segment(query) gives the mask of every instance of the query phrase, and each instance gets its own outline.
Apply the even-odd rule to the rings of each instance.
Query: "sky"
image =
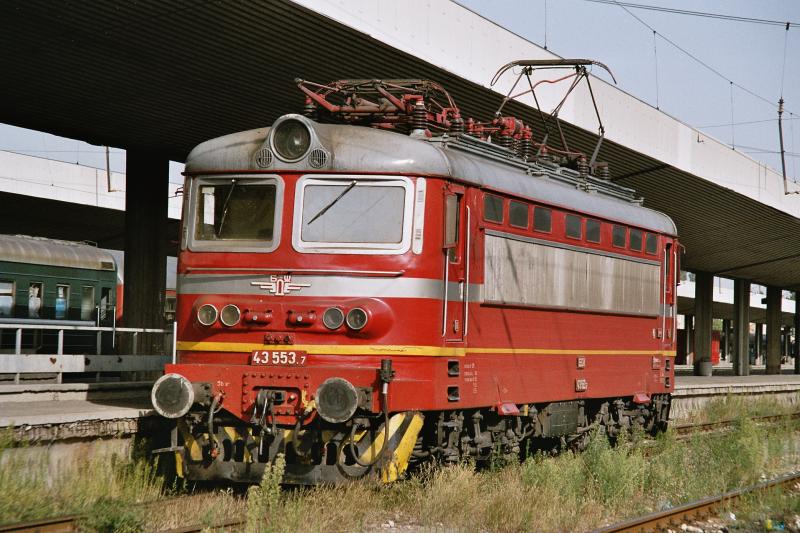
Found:
[[[678,119],[780,171],[780,165],[776,105],[782,92],[785,101],[784,130],[787,170],[790,177],[800,181],[800,99],[800,27],[791,27],[787,34],[783,26],[746,23],[628,8],[629,13],[619,6],[580,0],[459,0],[460,4],[531,41],[563,57],[590,58],[603,62],[611,68],[621,89]],[[105,169],[105,148],[43,133],[0,124],[0,149]],[[800,23],[800,0],[629,0],[633,3],[748,17]],[[111,170],[125,172],[125,155],[123,149],[111,148]],[[721,74],[713,73],[664,40],[670,40]],[[170,181],[180,183],[182,165],[173,163],[170,172]],[[593,69],[596,74],[610,81],[599,69]],[[645,24],[656,30],[655,49],[653,32]],[[729,79],[747,90],[732,86]],[[767,101],[751,95],[749,90]]]
[[[787,33],[784,26],[747,23],[637,9],[583,0],[457,0],[460,4],[507,29],[563,57],[595,59],[608,65],[617,79],[619,88],[675,118],[745,153],[777,170],[781,170],[777,121],[777,103],[782,91],[785,102],[784,138],[788,176],[800,179],[800,123],[800,0],[619,0],[623,2],[796,23]],[[724,76],[719,76],[667,42],[665,37]],[[600,69],[593,69],[595,75],[611,81]],[[767,100],[762,100],[735,86],[730,81]],[[652,28],[658,31],[655,46]]]

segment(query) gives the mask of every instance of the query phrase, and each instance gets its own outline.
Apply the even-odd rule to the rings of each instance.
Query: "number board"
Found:
[[[306,363],[307,352],[294,350],[254,350],[251,356],[251,365],[282,366],[302,366]]]

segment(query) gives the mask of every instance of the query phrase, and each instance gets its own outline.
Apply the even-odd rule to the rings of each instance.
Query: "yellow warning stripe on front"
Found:
[[[248,353],[257,350],[305,351],[311,354],[338,355],[377,355],[455,357],[462,357],[466,355],[492,354],[513,355],[558,355],[581,356],[592,355],[653,356],[675,356],[677,352],[669,350],[593,350],[571,349],[525,348],[457,347],[420,346],[408,345],[266,345],[253,343],[200,342],[180,341],[176,344],[178,351],[200,351]]]

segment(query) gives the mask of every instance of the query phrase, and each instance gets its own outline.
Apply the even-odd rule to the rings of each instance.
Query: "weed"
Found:
[[[82,531],[92,531],[100,533],[133,533],[143,531],[144,525],[144,510],[140,507],[135,507],[130,502],[101,498],[93,503],[80,519],[79,524]]]
[[[285,467],[285,457],[280,453],[273,463],[266,465],[261,483],[250,487],[247,494],[247,511],[246,532],[251,533],[260,533],[267,530],[267,526],[275,521],[273,512],[280,502],[281,494],[281,484]]]

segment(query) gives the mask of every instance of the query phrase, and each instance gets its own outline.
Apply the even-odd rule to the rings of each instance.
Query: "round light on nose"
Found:
[[[184,377],[178,374],[170,373],[159,378],[155,383],[151,392],[151,401],[154,408],[161,416],[168,418],[178,418],[184,416],[189,410],[194,402],[195,398],[194,390],[190,381]]]
[[[216,307],[210,304],[204,304],[198,309],[197,314],[197,319],[199,323],[205,326],[210,326],[217,320],[218,314]]]
[[[291,119],[283,122],[276,127],[273,134],[273,146],[279,157],[285,161],[290,162],[296,161],[305,155],[310,146],[311,138],[310,132],[307,126],[298,120]]]
[[[366,325],[368,321],[368,314],[364,309],[360,308],[353,308],[347,313],[346,320],[347,326],[351,329],[357,331],[363,329]]]
[[[341,309],[334,307],[326,309],[323,315],[323,324],[329,329],[334,330],[342,326],[344,322],[345,318],[343,311]]]
[[[358,394],[354,386],[348,381],[342,378],[334,377],[326,379],[318,389],[315,397],[318,412],[323,419],[332,423],[340,423],[349,420],[355,412],[358,406]]]
[[[237,306],[232,304],[227,304],[222,310],[220,314],[220,321],[226,326],[233,326],[239,323],[241,316],[241,311]]]

